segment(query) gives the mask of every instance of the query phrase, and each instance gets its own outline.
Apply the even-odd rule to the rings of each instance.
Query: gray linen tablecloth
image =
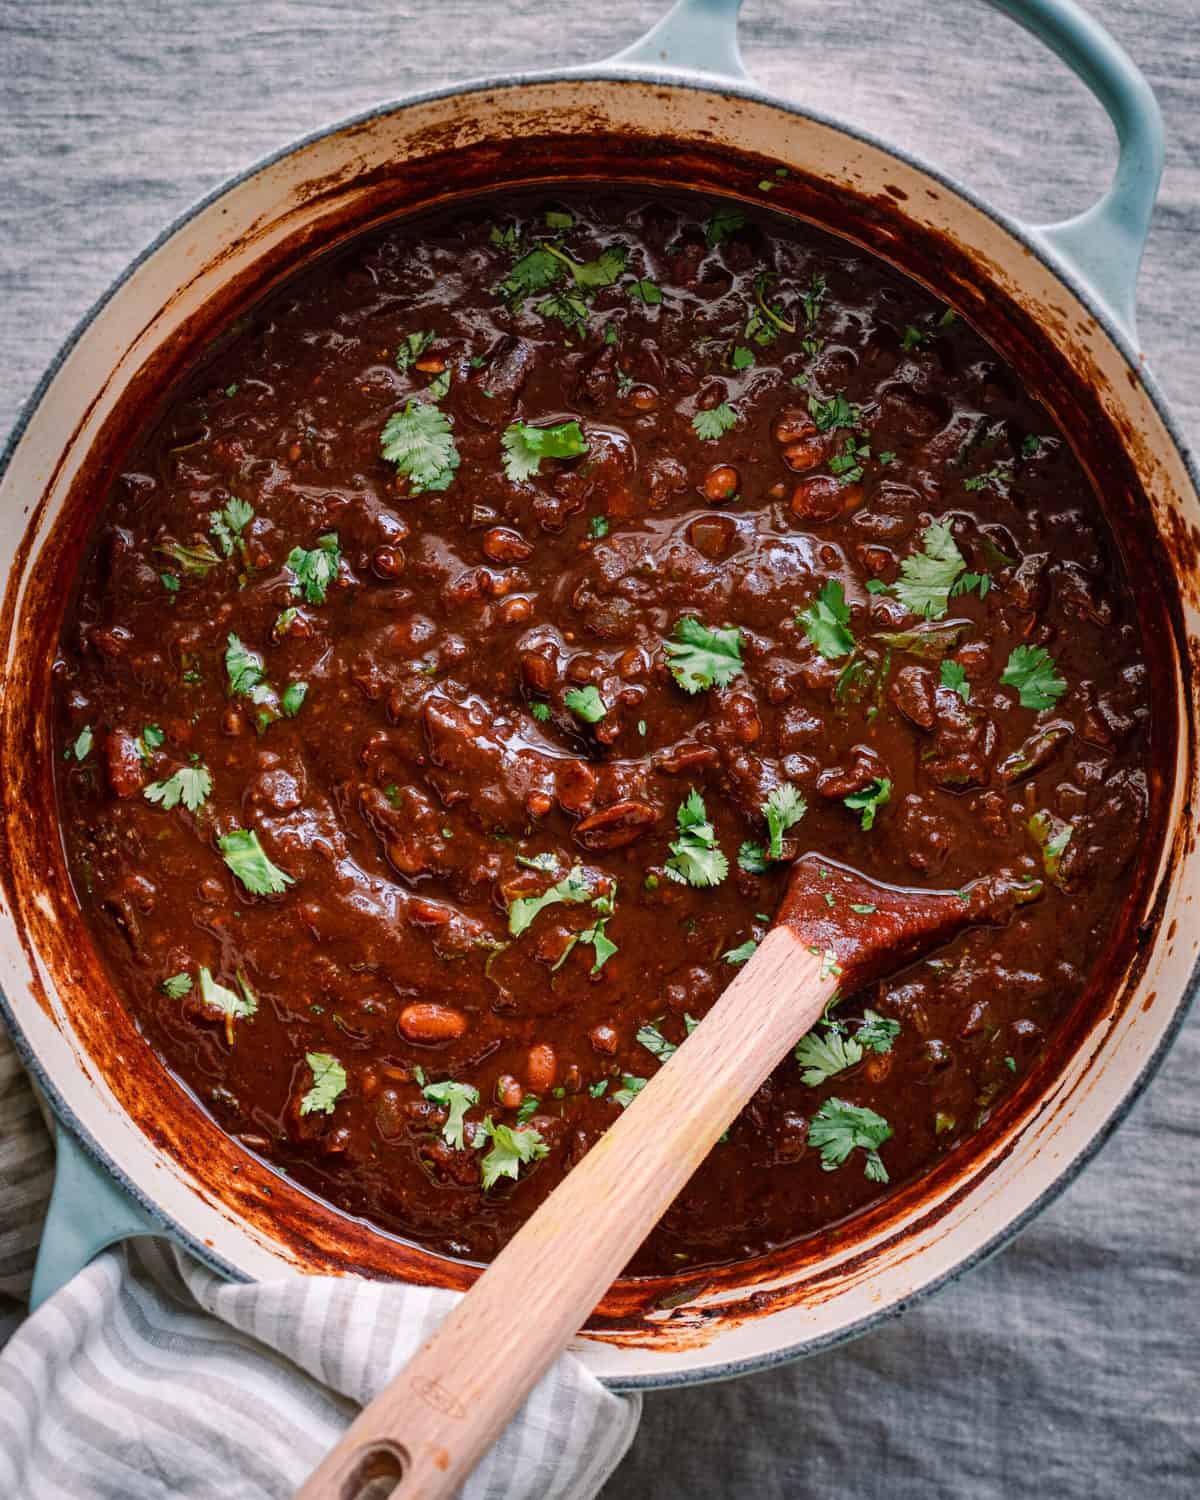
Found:
[[[802,1364],[733,1383],[650,1397],[638,1438],[604,1495],[815,1500],[1002,1500],[1035,1495],[1061,1500],[1194,1497],[1200,1490],[1200,1287],[1200,1016],[1194,1017],[1149,1092],[1101,1158],[1012,1248],[935,1299],[859,1342]],[[387,97],[483,73],[602,58],[644,30],[661,8],[654,0],[617,0],[587,9],[539,0],[358,0],[355,5],[289,0],[0,0],[0,349],[3,359],[0,429],[7,427],[62,337],[113,276],[172,215],[245,163],[313,127]],[[938,163],[1000,205],[1046,219],[1085,207],[1103,185],[1113,158],[1112,135],[1095,103],[1034,41],[974,0],[748,0],[742,31],[746,60],[763,86],[861,125]],[[1089,0],[1147,71],[1166,112],[1170,160],[1141,288],[1142,342],[1193,441],[1200,416],[1200,13],[1195,0]]]

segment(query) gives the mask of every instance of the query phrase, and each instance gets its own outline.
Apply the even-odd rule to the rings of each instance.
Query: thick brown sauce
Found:
[[[1057,877],[1004,928],[982,928],[838,1008],[852,1036],[865,1006],[901,1026],[893,1047],[811,1088],[792,1059],[777,1069],[640,1252],[634,1270],[673,1271],[741,1257],[807,1235],[878,1198],[861,1150],[826,1172],[808,1124],[830,1096],[877,1111],[893,1129],[879,1153],[895,1186],[960,1144],[1037,1061],[1103,948],[1146,822],[1149,698],[1128,587],[1094,497],[1062,437],[992,350],[923,291],[869,257],[767,215],[711,245],[712,203],[599,193],[518,198],[365,236],[270,298],[170,399],[108,498],[61,642],[57,751],[64,832],[79,895],[121,990],[153,1045],[231,1134],[334,1204],[451,1255],[489,1258],[619,1110],[623,1076],[648,1077],[659,1064],[636,1035],[648,1021],[676,1043],[734,973],[721,955],[764,933],[796,854],[813,848],[889,883],[955,888],[991,871],[1046,878],[1029,818],[1043,809],[1071,830]],[[967,568],[992,582],[949,601],[969,702],[941,682],[940,665],[877,640],[919,622],[868,578],[891,584],[933,521],[949,523]],[[421,356],[451,372],[442,400],[462,462],[446,491],[415,494],[380,453],[380,428],[438,373],[396,366],[396,349],[418,329],[436,335]],[[617,281],[583,294],[584,330],[537,314],[542,292],[516,310],[493,290],[521,255],[547,239],[582,263],[619,244],[629,253]],[[725,687],[686,695],[665,665],[662,643],[683,615],[742,631],[742,671]],[[696,787],[731,868],[715,890],[675,884],[664,870],[679,804]],[[514,1127],[521,1090],[540,1098],[531,1120],[549,1154],[485,1192],[472,1136],[486,1115]],[[597,921],[592,905],[555,904],[511,938],[510,901],[541,892],[579,863],[592,892],[617,891],[605,932],[618,949],[594,975],[595,946],[565,943]],[[589,449],[516,484],[502,473],[501,434],[513,422],[579,421]],[[256,705],[231,693],[225,658],[230,633],[259,655],[274,690],[307,682],[303,706],[255,731]],[[842,581],[858,651],[852,661],[822,657],[796,619],[830,578]],[[738,869],[738,847],[766,841],[761,803],[782,782],[802,791],[809,809],[765,875]],[[224,864],[217,838],[247,828],[295,883],[277,897],[250,896]],[[1040,714],[998,679],[1018,645],[1046,647],[1068,687]],[[323,603],[296,598],[286,557],[335,532],[342,559]],[[213,791],[197,814],[149,802],[143,791],[195,763],[209,768]],[[445,1141],[446,1111],[422,1094],[425,1081],[462,1080],[479,1090],[461,1151]],[[313,1083],[307,1053],[336,1056],[348,1078],[330,1113],[299,1110]],[[236,993],[242,972],[258,1010],[230,1025],[200,996],[199,966]],[[862,410],[855,425],[812,434],[807,404],[841,395]],[[209,522],[235,495],[254,511],[228,560]],[[843,799],[885,776],[892,790],[869,832]],[[568,710],[563,693],[591,683],[608,709],[593,727]],[[701,441],[691,419],[726,401],[738,422],[715,441]],[[746,336],[762,272],[770,343]],[[855,430],[862,477],[829,472]],[[202,573],[180,566],[175,546],[216,550]],[[182,998],[161,987],[179,973],[193,981]],[[520,230],[520,246],[493,243],[492,231]],[[516,862],[554,854],[552,873]]]

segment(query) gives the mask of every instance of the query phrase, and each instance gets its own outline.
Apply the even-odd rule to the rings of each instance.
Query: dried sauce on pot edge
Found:
[[[811,1235],[910,1180],[968,1138],[1042,1056],[1101,953],[1146,829],[1150,694],[1127,579],[1086,477],[1047,415],[990,347],[927,292],[872,258],[816,231],[687,196],[600,191],[517,196],[383,228],[346,245],[268,298],[169,397],[107,498],[68,618],[57,664],[57,763],[64,838],[80,901],[119,988],[152,1046],[230,1135],[330,1203],[444,1254],[490,1258],[704,1014],[771,924],[792,858],[813,848],[891,884],[956,888],[995,870],[1045,887],[1005,928],[969,931],[930,960],[842,1000],[761,1089],[633,1260],[633,1272],[670,1273],[735,1260]]]

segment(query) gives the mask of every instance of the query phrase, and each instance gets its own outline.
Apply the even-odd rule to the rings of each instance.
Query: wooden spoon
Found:
[[[882,885],[814,853],[796,861],[775,926],[701,1023],[519,1231],[403,1370],[359,1416],[297,1494],[297,1500],[352,1500],[370,1479],[395,1477],[392,1500],[450,1500],[732,1121],[787,1051],[815,1024],[839,988],[846,994],[942,945],[970,924],[1003,925],[1015,907],[1039,896],[1042,886],[997,875],[978,880],[959,892],[921,891]]]

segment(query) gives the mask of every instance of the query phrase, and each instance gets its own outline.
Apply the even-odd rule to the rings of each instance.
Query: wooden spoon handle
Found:
[[[392,1500],[448,1500],[457,1493],[475,1465],[595,1306],[718,1139],[792,1044],[816,1022],[837,985],[837,976],[786,927],[775,927],[700,1025],[526,1223],[403,1370],[364,1410],[298,1493],[297,1500],[352,1500],[370,1477],[398,1475]]]

